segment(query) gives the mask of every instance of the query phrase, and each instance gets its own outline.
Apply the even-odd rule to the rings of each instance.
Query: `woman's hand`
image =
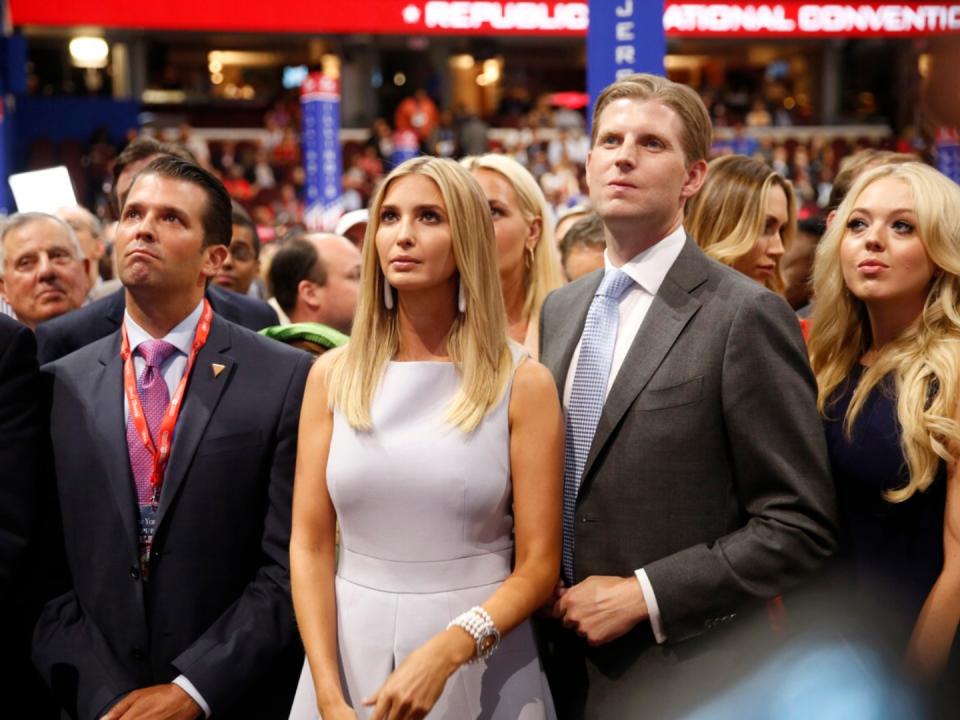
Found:
[[[441,694],[449,677],[465,662],[473,656],[475,648],[474,640],[462,629],[454,627],[436,635],[431,640],[413,652],[395,669],[376,693],[364,700],[364,704],[375,706],[370,720],[419,720],[428,714]]]

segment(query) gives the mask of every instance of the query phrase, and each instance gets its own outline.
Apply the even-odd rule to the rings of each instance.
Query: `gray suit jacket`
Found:
[[[648,689],[663,695],[662,677],[650,667],[669,664],[675,677],[689,655],[702,653],[668,647],[702,634],[733,619],[738,612],[793,587],[821,565],[835,548],[835,500],[822,428],[815,407],[816,390],[797,322],[785,301],[739,273],[706,257],[689,237],[658,292],[609,393],[585,467],[575,514],[575,583],[591,575],[628,576],[643,567],[650,579],[668,637],[667,646],[656,646],[647,625],[602,648],[579,647],[586,664],[571,676],[550,678],[554,687],[586,683],[584,703],[586,717],[614,717],[642,702]],[[554,373],[561,394],[572,356],[582,331],[587,311],[602,277],[601,270],[548,296],[541,315],[541,361]],[[608,694],[619,698],[609,712],[602,711]],[[702,639],[689,647],[710,647]],[[576,652],[576,641],[562,652]]]

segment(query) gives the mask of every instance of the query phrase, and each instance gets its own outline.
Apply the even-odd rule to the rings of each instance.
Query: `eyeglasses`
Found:
[[[232,243],[228,248],[231,257],[236,261],[243,262],[248,262],[256,259],[256,254],[254,250],[251,246],[244,243]]]

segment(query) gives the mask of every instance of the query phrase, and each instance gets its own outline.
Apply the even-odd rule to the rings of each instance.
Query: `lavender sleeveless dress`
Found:
[[[340,547],[336,586],[340,672],[345,694],[360,719],[371,712],[360,700],[373,694],[406,656],[444,628],[453,617],[486,600],[511,572],[513,550],[508,412],[510,391],[469,436],[443,420],[460,378],[451,362],[390,362],[372,405],[373,432],[356,432],[336,411],[326,478],[340,524]],[[464,665],[450,679],[428,719],[548,720],[556,717],[529,621],[513,630],[487,662]],[[291,716],[293,720],[318,718],[310,674],[305,666]],[[514,345],[515,367],[525,352]]]

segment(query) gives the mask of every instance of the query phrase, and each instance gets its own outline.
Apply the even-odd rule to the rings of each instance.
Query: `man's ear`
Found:
[[[307,279],[303,279],[298,283],[297,290],[297,298],[303,302],[312,309],[316,310],[321,304],[320,289],[317,284]]]
[[[693,196],[700,190],[706,179],[707,173],[707,162],[702,159],[696,161],[691,164],[687,171],[687,177],[681,191],[681,196],[685,201]]]
[[[204,258],[202,270],[202,274],[207,277],[211,277],[215,276],[225,261],[229,252],[227,246],[220,244],[214,244],[203,249]]]
[[[5,290],[5,285],[3,277],[0,277],[0,298],[5,299],[3,300],[8,300]]]

